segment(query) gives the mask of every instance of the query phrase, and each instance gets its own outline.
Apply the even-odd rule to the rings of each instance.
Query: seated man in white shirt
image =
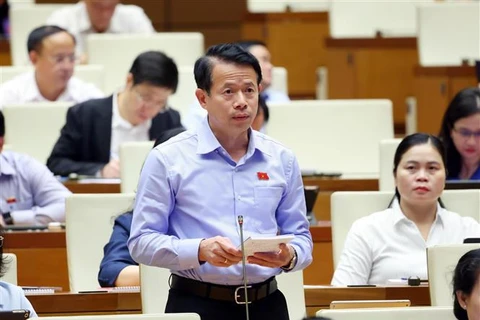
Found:
[[[263,100],[267,104],[278,102],[286,102],[290,101],[289,97],[283,92],[271,88],[273,64],[271,62],[271,55],[265,43],[255,40],[250,40],[246,41],[242,41],[235,43],[245,50],[251,53],[259,62],[262,73],[262,85],[260,95]],[[190,106],[188,114],[184,122],[185,126],[189,129],[196,127],[206,115],[206,111],[199,105],[198,101],[194,101]]]
[[[59,9],[53,13],[47,20],[47,24],[52,24],[60,26],[66,29],[74,35],[77,41],[77,52],[81,58],[81,62],[85,63],[87,59],[86,54],[86,38],[88,34],[97,33],[154,33],[155,31],[150,20],[145,13],[142,8],[134,5],[127,5],[119,4],[120,0],[83,0],[74,5]]]
[[[75,103],[79,103],[90,99],[103,97],[104,95],[101,91],[92,84],[86,83],[72,76],[74,71],[75,59],[75,40],[73,36],[64,29],[56,26],[42,26],[33,30],[28,37],[27,46],[30,60],[33,65],[35,70],[19,75],[11,80],[4,83],[0,88],[0,111],[6,104],[15,104],[32,102],[55,101],[65,101]]]

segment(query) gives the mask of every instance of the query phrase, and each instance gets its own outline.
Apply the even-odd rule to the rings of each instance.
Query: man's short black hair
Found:
[[[170,89],[175,93],[178,85],[178,70],[174,60],[163,53],[158,51],[147,51],[136,57],[129,71],[133,77],[133,84],[136,85],[146,83],[155,86],[164,87]]]
[[[225,44],[221,44],[210,47],[205,55],[197,60],[194,67],[194,74],[197,87],[205,91],[210,94],[212,83],[212,71],[216,62],[221,62],[234,64],[244,66],[248,66],[252,67],[257,75],[257,84],[259,85],[262,80],[262,75],[260,66],[258,60],[251,54],[236,44],[227,43]]]
[[[242,48],[247,51],[249,51],[252,46],[254,46],[258,45],[267,48],[266,42],[265,44],[264,42],[257,40],[242,40],[235,43],[238,45]]]
[[[32,51],[39,53],[42,48],[43,40],[48,37],[57,33],[64,32],[68,33],[72,38],[75,44],[76,42],[75,37],[65,29],[57,26],[51,25],[41,26],[36,28],[30,32],[27,42],[27,49],[29,54]]]
[[[0,111],[0,137],[4,137],[5,133],[5,123],[4,116],[1,110]]]

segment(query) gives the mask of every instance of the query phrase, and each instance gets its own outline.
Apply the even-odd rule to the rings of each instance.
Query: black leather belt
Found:
[[[172,274],[170,288],[194,295],[205,298],[234,302],[238,304],[245,304],[245,294],[244,286],[227,286],[208,283],[182,277]],[[256,301],[264,298],[271,294],[277,290],[277,282],[274,276],[264,282],[247,286],[248,302]]]

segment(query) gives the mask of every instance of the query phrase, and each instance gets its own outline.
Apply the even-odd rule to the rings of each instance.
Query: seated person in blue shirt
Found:
[[[4,143],[5,127],[5,120],[2,112],[0,110],[0,225],[46,225],[50,222],[65,222],[65,198],[71,194],[69,190],[53,176],[46,166],[28,155],[18,153],[11,151],[2,151]]]
[[[25,309],[30,311],[30,317],[37,317],[36,313],[30,302],[26,298],[22,288],[4,281],[0,281],[0,311],[6,311],[20,309]],[[0,225],[0,278],[3,277],[8,267],[8,262],[7,258],[3,254],[3,249],[4,239],[2,235],[3,229]]]
[[[480,90],[477,86],[460,91],[453,99],[445,112],[439,137],[443,142],[446,148],[447,161],[446,164],[448,174],[447,180],[480,180]]]
[[[283,272],[301,271],[311,263],[313,246],[307,218],[303,184],[299,165],[293,152],[271,138],[251,128],[258,106],[258,99],[262,78],[260,65],[253,55],[234,44],[221,44],[209,48],[206,54],[195,62],[194,71],[197,88],[195,92],[198,101],[208,114],[196,128],[180,134],[150,151],[140,175],[128,247],[133,258],[139,263],[168,269],[172,272],[170,289],[165,313],[195,312],[204,320],[231,319],[245,319],[244,290],[248,291],[250,318],[288,320],[288,310],[285,298],[278,288],[275,276]],[[294,238],[288,243],[282,243],[274,252],[255,252],[246,256],[246,279],[242,274],[242,252],[239,248],[241,225],[246,238],[291,234]],[[249,284],[243,288],[244,280]]]
[[[103,287],[126,286],[139,286],[139,269],[138,264],[132,258],[128,250],[127,241],[130,235],[130,231],[132,219],[132,211],[130,210],[115,219],[112,235],[109,241],[104,248],[104,257],[102,260],[98,277],[99,284]],[[184,131],[184,128],[176,128],[163,132],[154,143],[154,147],[166,141],[172,137]]]

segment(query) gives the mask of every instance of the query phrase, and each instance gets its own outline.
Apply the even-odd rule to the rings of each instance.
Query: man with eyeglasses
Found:
[[[180,114],[167,106],[168,97],[176,91],[178,83],[178,70],[174,61],[163,53],[156,51],[149,51],[141,54],[135,59],[127,76],[125,87],[108,98],[91,100],[71,107],[67,114],[66,122],[47,162],[47,166],[57,175],[67,176],[73,173],[108,178],[120,178],[119,147],[123,142],[154,140],[166,130],[181,127]]]
[[[33,102],[58,101],[64,101],[78,103],[91,99],[105,96],[99,89],[92,84],[83,81],[72,76],[74,72],[75,60],[75,38],[64,29],[56,26],[42,26],[33,30],[28,37],[27,46],[30,60],[34,67],[33,71],[28,72],[21,74],[0,86],[0,109],[9,104],[15,104]]]

